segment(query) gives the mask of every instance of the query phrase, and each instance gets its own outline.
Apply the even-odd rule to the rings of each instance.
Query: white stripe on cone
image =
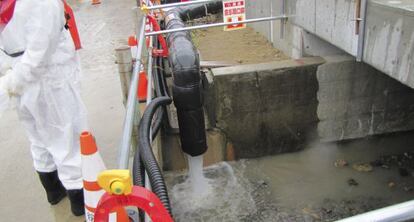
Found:
[[[106,169],[105,165],[98,151],[94,154],[85,156],[84,154],[82,157],[82,170],[83,180],[85,180],[89,182],[96,182],[99,174],[100,173]]]
[[[97,178],[99,174],[106,169],[105,165],[98,151],[96,153],[89,155],[82,155],[82,170],[83,180],[90,182],[97,182]],[[105,192],[104,190],[95,191],[91,191],[84,189],[84,197],[85,205],[91,208],[96,208],[100,199]],[[85,213],[86,222],[94,222],[94,213],[89,211],[85,206]]]
[[[100,199],[103,195],[105,192],[104,190],[96,191],[90,191],[84,190],[85,198],[85,205],[92,208],[96,208]]]
[[[100,155],[99,150],[95,153],[90,155],[82,155],[82,172],[83,180],[90,182],[96,182],[99,174],[106,169],[105,165]],[[98,191],[91,191],[84,189],[84,196],[85,206],[97,209],[96,208],[101,198],[105,192],[103,189]],[[94,212],[90,211],[85,207],[85,214],[86,222],[94,222]],[[117,217],[116,213],[111,213],[109,217],[109,222],[117,222]]]

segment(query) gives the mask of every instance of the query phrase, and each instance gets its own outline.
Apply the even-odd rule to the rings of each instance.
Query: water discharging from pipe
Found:
[[[173,184],[169,191],[171,196],[174,219],[178,222],[191,221],[240,221],[239,219],[256,212],[255,204],[249,190],[246,190],[244,185],[242,185],[243,181],[236,178],[233,168],[230,164],[223,162],[203,169],[202,166],[203,161],[202,156],[188,158],[189,168],[188,174],[184,172],[178,176],[174,173],[165,173],[166,180]]]
[[[201,198],[210,192],[210,187],[207,178],[205,178],[203,171],[203,155],[198,156],[194,157],[190,155],[187,155],[188,164],[189,170],[188,175],[188,179],[191,186],[191,191],[194,195],[198,195]]]

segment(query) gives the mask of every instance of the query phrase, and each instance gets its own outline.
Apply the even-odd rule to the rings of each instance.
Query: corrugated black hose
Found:
[[[166,93],[167,86],[163,85],[164,81],[160,82],[160,78],[164,78],[164,72],[159,62],[163,62],[161,57],[155,57],[154,60],[155,67],[154,68],[154,83],[156,96],[159,97],[166,95],[168,96],[168,93]],[[133,175],[134,181],[134,185],[137,185],[143,187],[145,186],[145,169],[141,154],[138,152],[136,152],[135,157],[133,161],[134,169]],[[156,118],[152,126],[152,140],[154,140],[158,133],[162,125],[163,120],[166,114],[166,106],[161,106],[157,108],[156,114]],[[145,216],[145,213],[142,211],[140,211],[140,217],[142,220]]]
[[[171,208],[167,190],[161,170],[154,156],[152,149],[150,136],[150,132],[152,120],[155,113],[158,108],[166,105],[171,104],[172,100],[170,97],[160,97],[154,99],[147,107],[140,122],[138,136],[139,134],[139,146],[134,158],[134,163],[137,163],[139,162],[140,157],[144,166],[149,178],[152,190],[158,197],[170,214],[171,214]],[[133,174],[139,177],[142,176],[141,172],[140,164],[136,165],[134,164]],[[138,178],[134,177],[134,184],[141,182]]]

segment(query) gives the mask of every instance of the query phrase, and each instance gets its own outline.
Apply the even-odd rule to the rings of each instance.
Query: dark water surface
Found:
[[[210,187],[207,195],[203,196],[191,192],[191,184],[186,179],[186,172],[167,173],[166,176],[172,201],[175,218],[179,221],[332,221],[389,205],[413,199],[414,195],[414,132],[408,132],[391,135],[368,138],[342,143],[312,143],[304,151],[293,153],[227,163],[222,163],[206,168],[203,173],[209,180]],[[342,161],[337,160],[345,160],[348,166],[340,166]]]

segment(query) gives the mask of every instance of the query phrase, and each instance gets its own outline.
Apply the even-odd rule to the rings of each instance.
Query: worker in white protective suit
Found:
[[[59,203],[67,194],[70,200],[72,213],[77,216],[84,215],[83,185],[81,171],[81,158],[79,144],[79,137],[82,131],[86,129],[86,112],[79,93],[79,85],[80,65],[71,35],[65,26],[67,18],[64,13],[64,5],[62,0],[0,0],[0,52],[0,107],[15,97],[18,116],[26,129],[31,143],[31,151],[34,163],[34,167],[46,192],[49,203],[53,205]]]

